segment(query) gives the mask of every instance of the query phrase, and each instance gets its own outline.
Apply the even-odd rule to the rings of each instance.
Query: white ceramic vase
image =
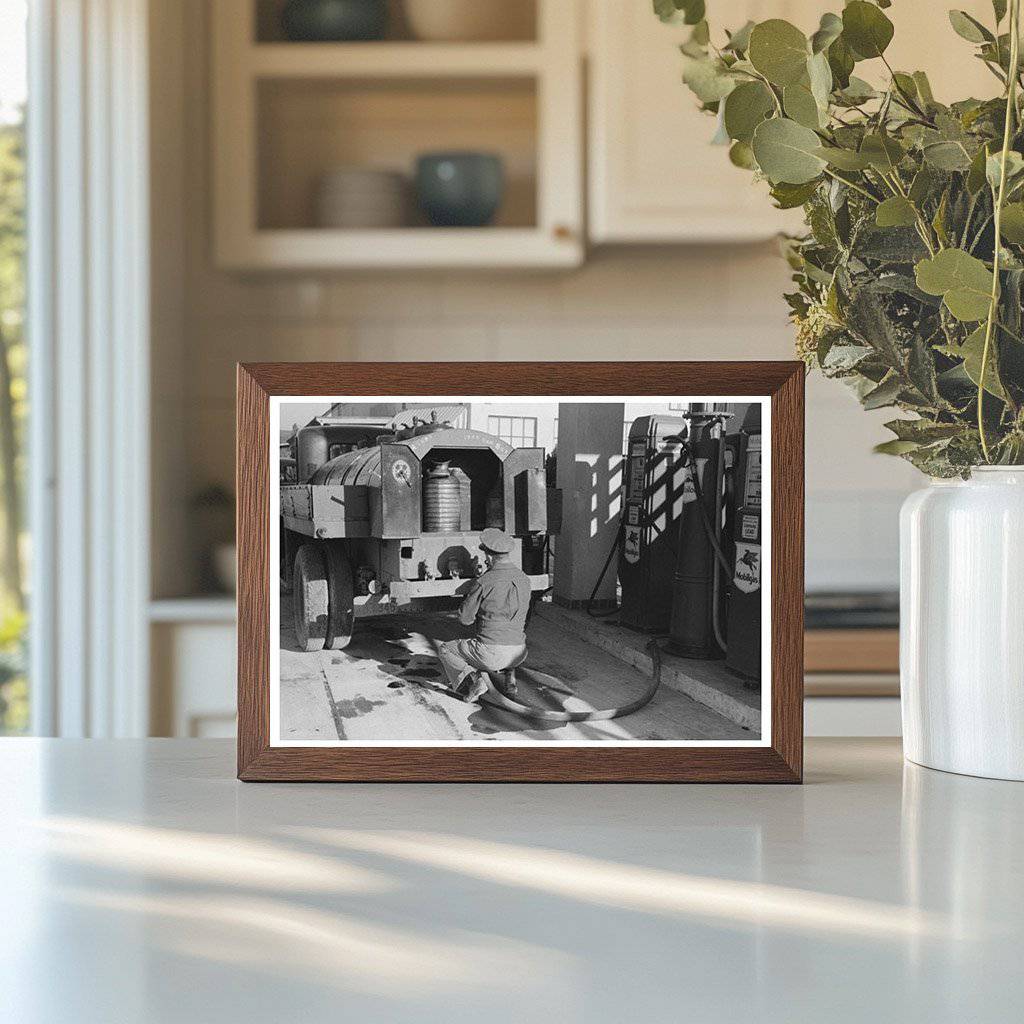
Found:
[[[986,467],[975,469],[970,480],[937,481],[909,496],[901,511],[901,594],[900,661],[904,752],[907,758],[924,766],[962,774],[1024,781],[1024,467]]]

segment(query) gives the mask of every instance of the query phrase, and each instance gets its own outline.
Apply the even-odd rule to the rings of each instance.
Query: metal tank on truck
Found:
[[[353,441],[351,433],[325,422],[301,429],[296,440],[297,483],[280,485],[281,541],[281,578],[292,591],[296,635],[303,650],[342,649],[350,642],[356,617],[426,609],[447,610],[457,605],[470,580],[482,572],[479,535],[488,526],[503,529],[515,537],[514,559],[529,576],[534,593],[549,590],[552,578],[545,570],[546,539],[559,528],[550,516],[542,448],[515,448],[494,435],[441,422],[416,420],[411,427],[388,430]]]

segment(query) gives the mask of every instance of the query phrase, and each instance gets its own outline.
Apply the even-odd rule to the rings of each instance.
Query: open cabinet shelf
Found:
[[[583,257],[581,77],[577,0],[537,0],[535,40],[469,43],[420,42],[403,39],[363,43],[307,43],[266,40],[266,29],[253,33],[254,0],[220,0],[213,10],[213,76],[214,246],[217,265],[233,269],[400,267],[565,267],[579,264]],[[501,159],[505,182],[497,212],[487,226],[467,228],[432,227],[414,199],[414,170],[420,154],[456,151],[494,153]],[[327,174],[349,167],[400,174],[407,196],[398,226],[336,228],[317,215],[316,193]]]
[[[338,43],[281,43],[259,44],[249,47],[245,59],[249,74],[257,78],[286,77],[324,77],[333,78],[356,77],[435,77],[537,75],[544,71],[544,49],[535,44],[527,42],[464,44],[407,41],[403,42]]]

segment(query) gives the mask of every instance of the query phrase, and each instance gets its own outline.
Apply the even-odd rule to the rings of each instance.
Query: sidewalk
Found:
[[[748,689],[738,677],[726,669],[723,662],[682,658],[666,653],[662,642],[662,685],[687,696],[738,725],[757,734],[761,725],[760,691]],[[571,609],[545,602],[537,605],[535,615],[562,630],[608,652],[618,659],[648,675],[653,671],[651,656],[646,649],[652,637],[615,624],[612,620],[592,618],[583,609]]]

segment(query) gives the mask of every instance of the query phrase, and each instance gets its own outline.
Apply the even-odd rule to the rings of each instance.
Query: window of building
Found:
[[[535,447],[537,436],[537,417],[488,416],[488,432],[497,436],[514,447]]]

